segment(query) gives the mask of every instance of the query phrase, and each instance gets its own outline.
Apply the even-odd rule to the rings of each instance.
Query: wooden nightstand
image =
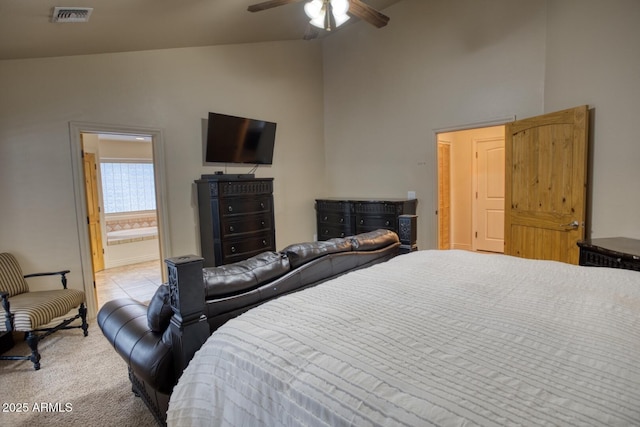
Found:
[[[585,266],[593,266],[619,268],[640,271],[640,240],[620,237],[613,238],[600,238],[587,240],[578,242],[580,249],[580,257],[579,264]]]

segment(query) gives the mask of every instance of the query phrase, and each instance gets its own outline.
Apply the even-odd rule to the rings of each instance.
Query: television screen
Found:
[[[223,163],[272,164],[276,130],[276,123],[209,112],[208,118],[206,148],[206,162]]]

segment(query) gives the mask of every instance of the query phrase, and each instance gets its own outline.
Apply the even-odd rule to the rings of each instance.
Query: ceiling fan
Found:
[[[309,0],[305,5],[305,12],[310,19],[309,25],[303,37],[306,40],[315,39],[319,34],[317,27],[329,31],[336,28],[348,20],[351,15],[356,17],[373,25],[378,28],[386,26],[389,21],[388,17],[360,0]],[[256,12],[269,9],[280,6],[299,2],[303,0],[270,0],[248,6],[248,11],[252,12]]]

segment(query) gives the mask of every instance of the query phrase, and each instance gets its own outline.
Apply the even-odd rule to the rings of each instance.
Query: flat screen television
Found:
[[[223,163],[263,164],[268,165],[272,164],[276,130],[276,123],[210,112],[208,116],[205,162]]]

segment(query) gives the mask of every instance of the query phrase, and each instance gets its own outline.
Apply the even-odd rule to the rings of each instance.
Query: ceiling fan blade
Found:
[[[248,6],[247,10],[251,12],[256,12],[276,7],[288,4],[296,3],[302,0],[271,0],[259,3]]]
[[[360,0],[350,0],[349,2],[350,4],[348,12],[353,15],[373,25],[378,28],[386,26],[390,19],[389,17],[385,15],[368,5],[364,3]]]
[[[305,40],[311,40],[316,39],[319,35],[319,31],[317,28],[310,24],[308,24],[308,25],[303,36],[304,41]]]

